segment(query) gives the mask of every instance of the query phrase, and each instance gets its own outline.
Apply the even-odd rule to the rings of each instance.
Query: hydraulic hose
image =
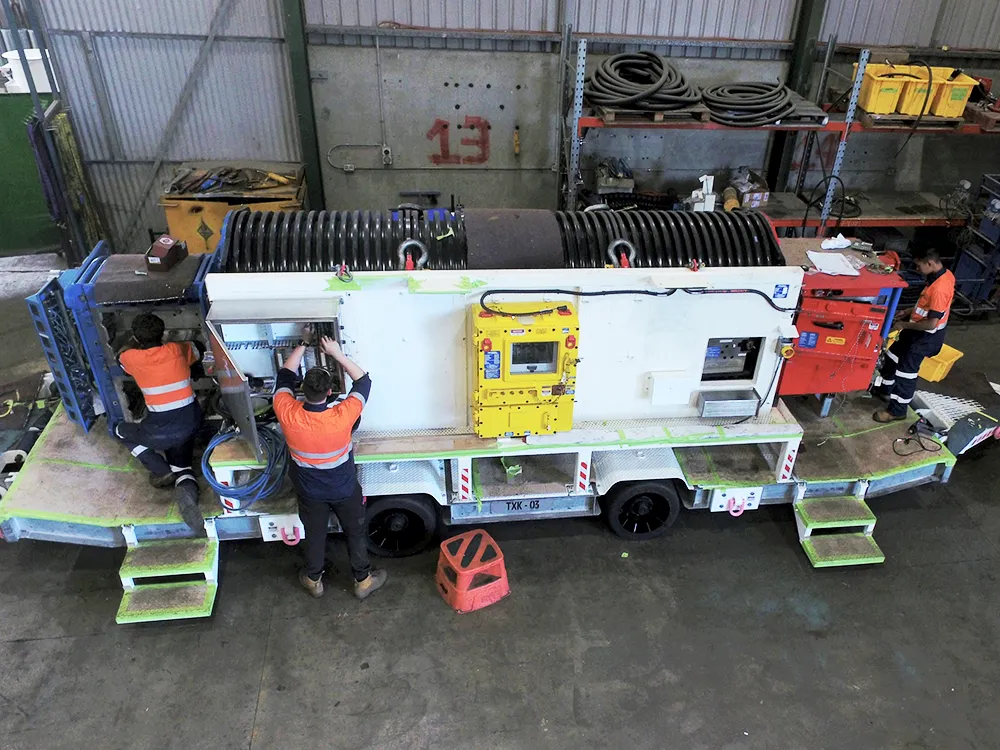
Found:
[[[585,83],[584,96],[591,104],[612,108],[633,109],[649,111],[667,111],[679,109],[698,102],[701,95],[697,88],[689,83],[679,71],[663,58],[650,51],[615,55],[604,60]]]
[[[253,476],[238,484],[226,485],[216,481],[210,465],[210,457],[214,449],[223,443],[238,437],[238,433],[234,430],[220,432],[211,439],[202,457],[202,474],[210,488],[220,496],[232,501],[225,506],[231,510],[242,510],[248,508],[256,502],[272,496],[280,490],[289,467],[289,454],[283,438],[276,432],[268,427],[260,426],[257,431],[265,457],[265,467]]]
[[[703,101],[710,111],[711,119],[718,123],[734,127],[758,127],[774,123],[794,112],[794,107],[788,87],[778,82],[774,84],[763,82],[737,82],[717,85],[705,89],[702,95]]]

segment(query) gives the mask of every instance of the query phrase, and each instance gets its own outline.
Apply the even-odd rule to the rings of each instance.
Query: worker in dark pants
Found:
[[[173,487],[182,519],[194,531],[204,534],[204,519],[198,507],[199,488],[193,470],[194,441],[202,422],[202,411],[194,393],[190,369],[200,361],[202,354],[193,342],[163,342],[165,325],[157,315],[145,313],[134,318],[130,346],[120,353],[119,362],[124,371],[134,378],[144,397],[148,414],[140,423],[120,423],[115,429],[116,435],[149,472],[150,483],[157,488]]]
[[[952,272],[944,268],[937,250],[929,249],[914,255],[918,271],[928,279],[915,307],[898,313],[892,329],[900,331],[899,339],[886,351],[883,364],[880,369],[881,383],[872,393],[888,401],[887,407],[875,412],[873,417],[876,422],[884,423],[905,419],[908,406],[912,400],[921,363],[927,357],[936,355],[944,344],[945,330],[955,290],[955,278]]]
[[[324,571],[330,514],[336,515],[345,534],[354,580],[354,594],[359,599],[364,599],[384,585],[387,577],[385,572],[371,569],[367,545],[366,508],[353,457],[352,434],[370,394],[371,380],[364,370],[344,355],[338,343],[329,337],[322,337],[320,348],[340,365],[353,382],[352,390],[343,401],[337,402],[332,392],[333,377],[326,369],[315,367],[306,372],[302,385],[305,402],[301,403],[295,397],[296,373],[312,333],[307,329],[303,334],[303,341],[291,352],[277,376],[273,406],[286,440],[292,460],[291,474],[299,502],[299,514],[305,530],[305,566],[299,575],[299,581],[310,595],[317,598],[323,595],[322,575]]]

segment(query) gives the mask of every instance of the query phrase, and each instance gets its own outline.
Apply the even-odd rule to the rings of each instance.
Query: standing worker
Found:
[[[324,592],[322,577],[324,570],[330,513],[335,513],[346,536],[356,598],[364,599],[384,585],[387,576],[384,571],[371,569],[367,545],[365,500],[357,476],[353,453],[352,434],[370,394],[371,380],[364,370],[344,355],[338,343],[328,336],[321,339],[322,351],[339,363],[354,384],[346,399],[337,403],[332,392],[333,376],[324,368],[314,367],[306,372],[302,384],[305,402],[301,403],[295,397],[296,374],[312,333],[306,328],[302,342],[289,355],[277,376],[273,407],[285,437],[292,460],[291,475],[299,502],[299,514],[304,527],[306,565],[299,575],[299,582],[312,597],[319,598]]]
[[[173,487],[183,521],[194,531],[204,534],[204,519],[198,507],[199,487],[192,468],[195,437],[202,423],[202,411],[194,393],[190,368],[201,360],[201,352],[191,341],[163,343],[164,321],[156,315],[144,313],[133,319],[131,344],[119,356],[119,362],[124,371],[133,377],[144,396],[148,413],[140,423],[120,423],[115,429],[115,433],[150,473],[150,483],[157,488]]]
[[[897,313],[892,329],[900,331],[899,339],[885,352],[885,359],[880,370],[881,384],[872,393],[888,401],[887,408],[875,412],[873,417],[876,422],[885,423],[904,419],[916,388],[916,382],[921,364],[926,357],[935,355],[941,350],[955,289],[955,278],[952,272],[944,268],[938,252],[931,248],[914,254],[917,270],[928,279],[915,307]]]

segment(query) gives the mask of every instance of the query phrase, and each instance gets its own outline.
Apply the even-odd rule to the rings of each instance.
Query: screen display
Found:
[[[510,374],[536,374],[553,373],[557,372],[558,342],[533,342],[515,343],[511,345]]]

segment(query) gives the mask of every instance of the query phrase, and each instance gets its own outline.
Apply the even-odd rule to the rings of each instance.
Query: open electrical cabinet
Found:
[[[319,341],[322,336],[329,336],[339,342],[339,301],[330,299],[271,302],[266,308],[249,301],[217,301],[210,307],[205,323],[222,400],[234,423],[259,460],[262,455],[255,419],[253,400],[255,396],[272,395],[277,372],[283,365],[283,351],[295,346],[301,338],[301,330],[304,325],[311,326],[314,333],[312,345],[308,347],[299,368],[299,375],[316,366],[326,368],[334,377],[334,392],[344,393],[346,384],[343,369],[320,350]]]

